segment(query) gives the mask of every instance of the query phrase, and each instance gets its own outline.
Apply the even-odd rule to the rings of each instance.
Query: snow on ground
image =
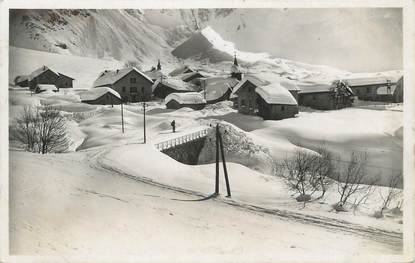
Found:
[[[336,229],[327,231],[324,227],[297,222],[288,218],[280,218],[255,211],[229,205],[218,200],[190,201],[201,198],[147,183],[141,183],[101,167],[100,150],[90,150],[76,153],[40,155],[14,151],[10,152],[11,186],[10,220],[11,224],[10,241],[12,254],[28,254],[51,255],[60,258],[64,255],[92,255],[107,256],[114,253],[132,256],[139,256],[141,261],[174,259],[178,261],[193,259],[203,260],[212,259],[247,261],[257,260],[259,255],[262,259],[275,260],[300,255],[305,258],[316,254],[326,255],[328,250],[338,259],[355,256],[399,253],[399,239],[392,238],[396,243],[385,243],[381,235],[375,235],[374,239],[362,236],[357,233],[344,233]],[[123,149],[143,152],[146,160],[147,153],[164,161],[167,157],[143,145],[130,145]],[[154,165],[164,176],[170,172],[172,176],[168,180],[173,182],[183,165],[174,165],[170,168],[171,161],[167,161],[164,170],[158,165]],[[120,147],[117,152],[123,154],[116,159],[125,158],[127,165],[141,159],[128,155]],[[199,190],[210,191],[212,185],[199,185]],[[206,168],[188,167],[181,171],[202,170]],[[232,171],[244,171],[246,168],[236,166]],[[105,162],[113,156],[116,152],[111,152],[106,157]],[[205,178],[209,176],[199,172],[198,177]],[[197,174],[193,173],[188,182],[192,181]],[[149,169],[149,165],[145,165],[143,174]],[[31,173],[40,169],[43,173]]]
[[[45,65],[56,71],[60,72],[75,79],[73,83],[75,89],[87,89],[91,88],[94,81],[98,76],[99,73],[106,69],[110,70],[123,67],[123,63],[115,60],[80,57],[69,55],[55,54],[46,52],[30,50],[29,49],[19,48],[11,46],[9,50],[10,67],[9,68],[9,83],[18,75],[27,75],[41,66]]]

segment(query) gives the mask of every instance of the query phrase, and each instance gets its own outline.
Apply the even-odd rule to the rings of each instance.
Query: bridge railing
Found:
[[[156,148],[161,151],[180,145],[194,140],[202,138],[207,136],[209,129],[209,128],[183,135],[179,137],[174,138],[161,142],[155,144]]]

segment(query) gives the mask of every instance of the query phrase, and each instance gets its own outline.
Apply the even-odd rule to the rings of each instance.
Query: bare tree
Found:
[[[65,151],[68,147],[69,143],[66,130],[66,121],[65,117],[61,115],[60,111],[49,106],[46,106],[43,111],[39,111],[38,117],[39,119],[39,133],[38,148],[38,152],[44,154],[50,152],[60,152]]]
[[[383,213],[385,209],[387,209],[393,200],[397,197],[400,192],[400,191],[397,187],[398,185],[401,181],[402,177],[402,173],[400,173],[395,175],[390,178],[387,191],[385,197],[379,189],[379,192],[381,197],[383,201],[381,207],[379,211],[375,212],[375,217],[383,217]]]
[[[59,110],[53,108],[48,106],[43,109],[40,109],[32,107],[25,107],[22,114],[16,119],[16,126],[13,132],[14,138],[23,143],[28,151],[41,153],[44,154],[50,152],[60,152],[65,151],[68,147],[69,140],[68,139],[66,129],[66,118],[60,114]]]
[[[298,201],[308,201],[311,199],[311,195],[316,191],[315,181],[310,179],[313,175],[314,162],[318,159],[317,155],[303,151],[296,151],[294,155],[290,158],[286,158],[281,165],[285,168],[285,173],[283,173],[283,177],[287,180],[288,186],[299,194],[297,198]]]
[[[328,187],[333,184],[333,180],[330,176],[334,175],[335,168],[333,162],[333,154],[329,152],[325,146],[321,145],[317,150],[318,156],[313,159],[312,173],[310,178],[311,182],[315,189],[321,191],[321,195],[317,198],[319,199],[324,197],[327,191]]]
[[[352,196],[361,195],[360,198],[354,200],[354,207],[356,208],[358,205],[367,200],[367,199],[371,194],[376,180],[373,180],[366,184],[363,184],[367,178],[366,168],[367,162],[367,153],[363,153],[359,154],[354,152],[352,152],[350,160],[345,166],[341,167],[337,173],[337,185],[339,196],[339,200],[335,208],[339,211],[343,209],[343,207],[346,203]]]

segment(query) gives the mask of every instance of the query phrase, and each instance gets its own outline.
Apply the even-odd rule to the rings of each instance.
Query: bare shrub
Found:
[[[367,153],[363,153],[359,154],[352,151],[350,161],[347,162],[345,166],[340,167],[336,175],[337,177],[337,186],[339,195],[339,199],[338,203],[342,208],[348,202],[351,197],[355,197],[352,205],[355,210],[361,204],[365,202],[373,192],[374,189],[373,186],[376,182],[376,180],[370,180],[368,184],[363,184],[364,181],[368,181],[367,178],[366,168],[367,164]]]
[[[65,117],[61,115],[59,111],[49,106],[42,109],[31,107],[25,107],[22,114],[16,118],[16,126],[13,132],[14,138],[24,144],[27,151],[36,152],[44,154],[50,152],[64,152],[68,147],[69,141],[67,136],[66,127],[66,121]]]
[[[387,191],[385,197],[379,189],[379,192],[381,197],[383,201],[380,210],[375,212],[375,217],[383,217],[383,214],[384,210],[388,208],[393,200],[399,195],[400,191],[397,187],[400,182],[402,178],[402,174],[400,173],[395,175],[390,178]],[[401,206],[399,205],[399,203],[397,207]]]
[[[317,150],[318,155],[314,160],[312,169],[311,182],[315,189],[321,191],[321,195],[317,198],[323,198],[329,187],[333,184],[333,180],[329,177],[335,173],[335,167],[333,161],[333,154],[331,153],[322,145]]]
[[[13,138],[17,140],[22,143],[25,147],[26,151],[34,152],[37,145],[38,131],[37,126],[38,128],[37,108],[25,106],[21,114],[16,118],[16,126],[11,133]]]
[[[315,163],[318,157],[314,154],[308,152],[302,151],[296,151],[292,157],[288,158],[283,161],[282,166],[285,170],[282,174],[286,180],[290,189],[296,191],[300,195],[296,200],[303,201],[307,201],[311,199],[311,195],[316,191],[316,183],[313,178],[313,171]]]

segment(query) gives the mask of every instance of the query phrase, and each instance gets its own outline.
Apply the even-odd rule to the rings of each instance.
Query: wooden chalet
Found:
[[[344,83],[340,81],[331,84],[325,83],[303,83],[299,85],[301,90],[298,94],[298,101],[299,105],[321,110],[328,110],[339,109],[352,106],[354,99],[354,92]]]
[[[100,73],[99,77],[97,78],[93,84],[93,88],[100,87],[107,87],[111,88],[117,92],[121,97],[124,102],[136,102],[147,101],[151,99],[152,93],[152,87],[153,83],[152,79],[134,67],[130,68],[119,69],[111,71],[107,70]]]
[[[236,107],[239,113],[251,115],[257,115],[266,120],[276,120],[294,117],[298,112],[298,106],[297,102],[290,92],[278,82],[271,83],[266,81],[264,81],[252,76],[245,76],[234,88],[233,93],[237,96],[236,100],[237,102]]]
[[[35,89],[38,84],[44,84],[55,85],[58,89],[63,88],[72,88],[73,86],[73,81],[74,79],[70,77],[59,72],[57,72],[51,69],[46,66],[42,66],[36,70],[31,73],[28,77],[28,85],[31,90]]]

